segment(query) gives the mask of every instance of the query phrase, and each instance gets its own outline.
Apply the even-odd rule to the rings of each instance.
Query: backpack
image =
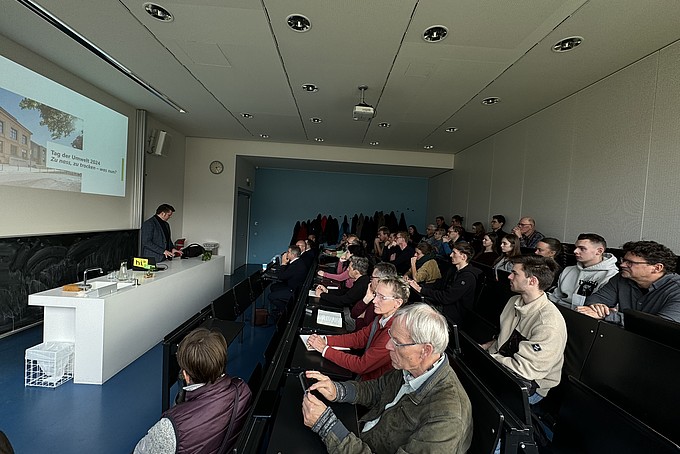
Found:
[[[197,257],[202,255],[205,251],[205,250],[202,245],[195,243],[193,243],[188,246],[182,249],[183,256],[189,258]]]

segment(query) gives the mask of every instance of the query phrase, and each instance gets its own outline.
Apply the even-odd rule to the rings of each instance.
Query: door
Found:
[[[248,253],[249,228],[250,220],[250,193],[239,190],[237,197],[235,241],[234,246],[234,255],[232,265],[232,271],[247,263]]]

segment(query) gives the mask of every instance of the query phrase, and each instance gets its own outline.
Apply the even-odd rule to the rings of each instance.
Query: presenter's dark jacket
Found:
[[[429,379],[427,379],[417,391],[403,395],[395,405],[385,411],[385,406],[394,400],[404,382],[403,371],[397,370],[387,373],[378,379],[364,382],[344,382],[347,392],[342,400],[337,401],[359,404],[370,409],[359,421],[366,422],[380,417],[380,421],[369,430],[357,436],[349,432],[342,423],[338,420],[323,439],[329,453],[412,453],[445,454],[465,453],[471,444],[472,434],[472,424],[471,403],[461,383],[446,358]]]
[[[164,250],[172,250],[174,246],[171,241],[170,230],[169,224],[161,219],[156,214],[143,223],[141,229],[141,253],[142,257],[154,258],[158,262],[165,260]],[[165,232],[163,227],[167,227],[167,238]]]

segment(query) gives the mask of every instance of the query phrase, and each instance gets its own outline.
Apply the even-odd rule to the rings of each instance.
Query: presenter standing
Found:
[[[177,255],[181,256],[182,252],[174,247],[171,238],[170,224],[167,222],[175,211],[174,207],[168,204],[162,204],[156,209],[156,214],[143,223],[141,229],[141,256],[146,257],[153,258],[158,262]]]

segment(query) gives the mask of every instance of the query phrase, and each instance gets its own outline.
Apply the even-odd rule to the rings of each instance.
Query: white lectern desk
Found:
[[[44,342],[53,341],[74,342],[75,348],[74,383],[93,384],[102,384],[161,341],[163,337],[206,306],[223,293],[224,279],[224,256],[213,256],[211,261],[202,262],[200,257],[188,259],[177,259],[162,263],[168,266],[167,270],[157,272],[153,278],[143,278],[144,272],[135,272],[135,277],[139,279],[140,285],[123,288],[112,294],[101,297],[86,296],[83,292],[79,293],[65,292],[60,288],[29,295],[29,305],[44,306]],[[105,276],[92,281],[106,281]]]

